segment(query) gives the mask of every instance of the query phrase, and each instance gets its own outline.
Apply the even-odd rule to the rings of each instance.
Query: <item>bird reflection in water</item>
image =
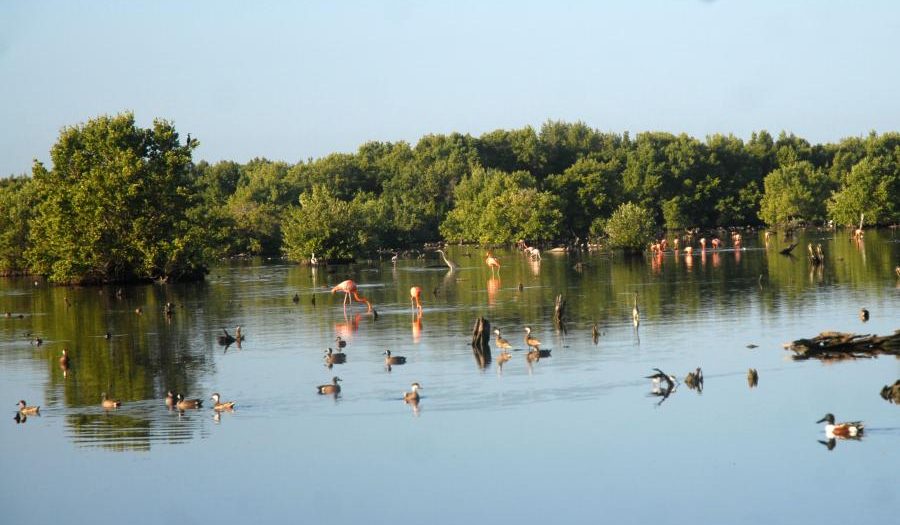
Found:
[[[345,315],[343,323],[334,323],[334,329],[337,335],[336,341],[339,348],[343,348],[346,344],[341,344],[344,340],[352,338],[352,335],[358,331],[362,314],[357,314],[349,318]]]
[[[500,290],[501,284],[499,277],[490,277],[487,282],[488,304],[493,306],[496,302],[497,292]]]
[[[422,312],[418,312],[413,316],[412,325],[412,338],[414,343],[419,343],[421,339],[421,335],[423,327],[422,322]]]
[[[655,373],[645,377],[652,380],[652,388],[650,394],[651,397],[659,397],[660,399],[656,406],[659,406],[676,390],[677,382],[676,378],[672,375],[667,374],[658,368],[654,368]]]

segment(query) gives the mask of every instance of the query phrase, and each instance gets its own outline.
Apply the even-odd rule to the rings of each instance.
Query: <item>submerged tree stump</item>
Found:
[[[477,318],[473,328],[471,345],[477,361],[482,368],[486,367],[491,362],[490,337],[491,331],[489,321],[481,317]]]
[[[825,360],[863,358],[868,358],[883,354],[900,356],[900,330],[896,330],[893,335],[881,336],[866,334],[862,335],[837,332],[823,332],[810,339],[799,339],[785,345],[786,349],[793,351],[795,360],[802,360],[813,358]]]
[[[553,317],[556,328],[565,332],[565,324],[564,320],[566,304],[566,299],[560,294],[555,297],[554,317]]]

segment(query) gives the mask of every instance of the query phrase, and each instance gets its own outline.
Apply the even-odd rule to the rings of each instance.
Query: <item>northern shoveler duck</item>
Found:
[[[336,364],[342,364],[346,362],[346,354],[341,352],[334,352],[333,349],[329,347],[325,353],[325,357],[324,358],[327,366],[330,367]]]
[[[495,341],[498,347],[502,350],[509,350],[513,348],[509,341],[502,337],[499,329],[494,329],[494,333],[496,337]]]
[[[406,363],[406,357],[402,356],[392,356],[390,350],[388,350],[382,355],[385,355],[385,364],[389,366],[392,365],[398,365]]]
[[[202,407],[202,400],[194,398],[195,399],[185,399],[182,394],[178,393],[176,397],[177,402],[175,406],[180,410],[193,409],[197,409]]]
[[[19,408],[18,413],[22,415],[31,415],[38,414],[40,410],[40,406],[27,406],[26,400],[20,400],[17,405]]]
[[[229,410],[233,410],[236,402],[232,401],[220,402],[220,393],[212,393],[211,399],[215,402],[213,407],[215,411]]]
[[[105,392],[101,394],[101,406],[104,408],[118,408],[121,404],[120,400],[112,399],[108,398]]]
[[[841,438],[843,439],[860,437],[863,433],[864,429],[864,425],[862,421],[855,421],[835,423],[835,418],[833,414],[829,413],[815,423],[825,422],[825,432],[827,438]]]
[[[326,384],[317,386],[317,394],[336,394],[340,393],[341,389],[340,385],[337,383],[342,381],[339,377],[335,376],[332,380],[332,384]]]
[[[408,403],[417,403],[420,398],[418,390],[422,388],[420,384],[416,382],[411,384],[411,391],[404,393],[404,401]]]
[[[343,340],[341,336],[337,336],[335,340],[336,344],[339,349],[345,348],[347,344],[348,343],[344,340]]]

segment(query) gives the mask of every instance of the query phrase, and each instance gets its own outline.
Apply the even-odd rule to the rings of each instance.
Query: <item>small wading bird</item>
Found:
[[[213,393],[211,397],[214,403],[213,409],[217,411],[228,410],[233,410],[236,402],[232,401],[220,402],[220,393]]]
[[[18,413],[22,415],[31,415],[38,414],[40,410],[40,406],[27,406],[26,400],[20,400],[17,405],[19,408]]]
[[[509,350],[513,348],[509,341],[502,337],[499,329],[495,329],[494,332],[496,336],[495,341],[498,347],[502,350]]]
[[[422,290],[420,286],[414,286],[410,288],[411,306],[417,309],[421,314],[422,310],[422,307],[420,302],[420,298]]]
[[[526,334],[524,338],[525,345],[530,349],[525,358],[530,362],[534,362],[542,358],[550,357],[552,351],[548,350],[540,350],[541,341],[531,335],[532,329],[527,326],[525,328]]]
[[[348,304],[352,304],[352,300],[366,304],[369,312],[373,311],[371,304],[364,296],[359,295],[356,283],[352,280],[348,279],[333,287],[331,291],[332,294],[339,291],[345,293],[345,297],[343,303],[345,310]]]
[[[500,260],[494,257],[491,252],[487,252],[485,261],[492,271],[492,275],[494,275],[496,269],[496,273],[499,274],[500,266]]]
[[[524,337],[524,341],[527,347],[531,349],[539,351],[541,345],[541,341],[531,335],[532,329],[528,326],[525,327],[526,334]]]
[[[59,359],[59,363],[60,367],[64,370],[68,369],[70,365],[70,359],[68,355],[68,349],[64,348],[62,351],[62,355]]]
[[[856,421],[835,423],[835,418],[833,414],[829,413],[815,423],[825,422],[825,432],[828,439],[838,438],[843,439],[849,439],[858,438],[862,436],[864,429],[864,425],[862,421]]]
[[[411,384],[411,391],[407,392],[404,392],[404,401],[407,403],[416,403],[419,401],[420,397],[418,390],[422,388],[420,384],[416,382]]]
[[[336,394],[340,393],[341,389],[340,385],[338,383],[342,381],[339,377],[336,376],[332,378],[332,383],[317,386],[317,393],[321,395],[330,394]]]

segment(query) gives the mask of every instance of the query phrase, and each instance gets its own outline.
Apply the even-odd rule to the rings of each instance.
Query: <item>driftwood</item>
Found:
[[[471,346],[472,344],[473,352],[480,367],[484,368],[491,362],[490,337],[491,331],[489,321],[481,317],[477,318],[473,329]]]
[[[795,243],[791,243],[789,247],[781,250],[778,252],[783,255],[790,255],[793,250],[795,249],[798,244],[797,242],[793,242]]]
[[[868,358],[883,354],[900,356],[900,330],[896,330],[893,335],[881,336],[866,334],[862,335],[837,332],[824,332],[810,339],[799,339],[785,345],[786,349],[793,351],[795,360],[802,360],[813,358],[825,360],[855,358]]]
[[[565,333],[564,314],[565,316],[566,301],[561,294],[556,296],[555,302],[554,315],[554,323],[557,329],[562,329]]]

